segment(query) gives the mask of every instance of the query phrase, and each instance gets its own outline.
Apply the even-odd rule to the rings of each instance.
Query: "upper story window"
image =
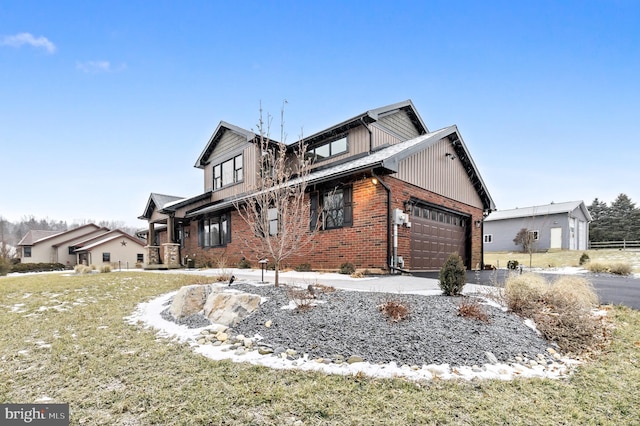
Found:
[[[235,157],[213,166],[213,189],[216,190],[228,185],[229,185],[243,181],[243,155],[241,154]]]
[[[317,159],[315,160],[320,160],[348,152],[347,136],[342,137],[342,138],[329,142],[323,144],[315,147],[309,150],[308,153],[311,157]]]

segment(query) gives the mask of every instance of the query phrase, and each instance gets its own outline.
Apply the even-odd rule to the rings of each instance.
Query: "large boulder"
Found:
[[[204,314],[211,322],[225,325],[230,327],[234,326],[240,321],[258,308],[262,298],[258,295],[245,293],[231,292],[221,292],[219,293],[213,293],[209,295],[204,306]]]
[[[205,285],[191,285],[182,287],[174,297],[170,309],[170,313],[176,318],[184,318],[198,313],[202,311],[206,301],[210,294],[219,291],[219,287],[211,284]]]

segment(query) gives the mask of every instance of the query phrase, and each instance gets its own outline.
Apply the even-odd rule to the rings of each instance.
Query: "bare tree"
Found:
[[[281,138],[279,143],[270,139],[271,116],[267,115],[267,123],[263,121],[262,107],[260,107],[260,117],[258,125],[260,155],[260,163],[256,177],[255,193],[245,199],[238,200],[234,204],[241,218],[246,222],[256,239],[245,239],[246,246],[257,251],[259,256],[270,258],[275,265],[275,285],[279,286],[279,270],[284,260],[308,247],[316,234],[318,221],[310,221],[310,201],[305,195],[312,161],[306,157],[306,147],[302,139],[296,144],[292,154],[287,155],[286,136],[284,132],[284,103],[281,115]],[[258,244],[257,248],[255,244],[257,238]]]
[[[526,228],[522,228],[517,234],[513,241],[517,245],[522,245],[522,251],[529,254],[529,267],[532,268],[532,257],[534,252],[536,248],[537,237],[536,231],[532,231]]]

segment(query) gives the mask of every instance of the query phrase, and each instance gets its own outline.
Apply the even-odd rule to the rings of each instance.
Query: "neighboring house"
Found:
[[[574,201],[572,202],[552,203],[548,205],[537,206],[492,212],[484,221],[484,232],[483,236],[485,251],[521,251],[523,247],[516,245],[513,241],[520,230],[524,228],[533,233],[533,251],[545,251],[554,249],[575,250],[584,250],[588,249],[589,233],[589,222],[593,219],[583,201]]]
[[[127,263],[133,267],[137,263],[144,263],[144,245],[139,239],[119,230],[112,230],[92,224],[88,224],[66,231],[48,231],[32,230],[25,235],[18,244],[18,253],[21,263],[61,263],[68,266],[74,266],[79,263],[99,265],[106,263],[117,265],[119,260],[124,268]],[[115,244],[115,240],[120,245]]]
[[[395,267],[414,270],[438,270],[452,252],[460,254],[469,269],[482,264],[482,218],[496,207],[456,126],[430,132],[410,100],[363,113],[304,139],[308,153],[315,162],[308,180],[308,191],[312,209],[310,221],[321,220],[320,226],[311,251],[286,260],[290,268],[307,262],[314,269],[336,269],[346,261],[361,269],[390,271]],[[203,171],[203,193],[187,198],[151,193],[140,219],[147,220],[148,268],[177,267],[192,258],[197,265],[216,265],[218,259],[224,258],[230,266],[245,258],[254,264],[265,254],[254,251],[255,237],[234,208],[234,201],[252,196],[260,171],[260,138],[252,132],[221,121],[205,146],[195,165]]]

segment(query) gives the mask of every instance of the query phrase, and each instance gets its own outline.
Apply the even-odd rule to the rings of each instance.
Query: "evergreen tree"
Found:
[[[615,201],[611,203],[610,211],[611,223],[611,227],[608,233],[611,240],[617,241],[626,240],[636,240],[638,236],[639,226],[637,219],[637,210],[635,205],[627,195],[623,194],[619,194]]]
[[[587,207],[592,217],[592,221],[589,226],[589,237],[590,241],[606,241],[607,228],[610,214],[609,212],[609,208],[606,203],[601,201],[596,197],[590,206]]]

